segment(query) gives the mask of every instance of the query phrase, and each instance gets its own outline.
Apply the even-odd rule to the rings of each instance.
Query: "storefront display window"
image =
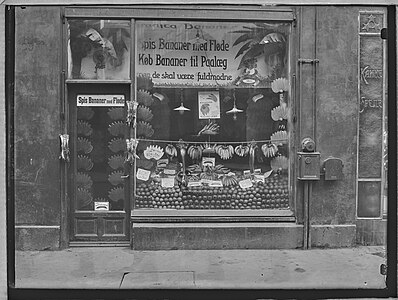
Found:
[[[84,20],[76,19],[69,21],[68,60],[68,78],[73,79],[124,80],[128,80],[130,72],[130,46],[131,42],[130,33],[130,21],[117,20]]]
[[[290,23],[239,23],[160,21],[136,21],[136,101],[133,105],[132,114],[136,117],[133,124],[136,147],[134,205],[136,209],[290,209],[289,157],[290,119],[289,47]]]

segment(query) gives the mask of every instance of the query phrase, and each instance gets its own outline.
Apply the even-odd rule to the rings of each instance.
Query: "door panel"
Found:
[[[70,182],[72,217],[71,239],[75,241],[106,241],[129,240],[129,232],[130,200],[128,196],[129,178],[122,177],[128,169],[124,159],[126,147],[126,135],[128,131],[125,121],[125,101],[129,99],[129,85],[117,84],[99,84],[73,84],[68,88],[70,115],[71,149],[71,178]]]

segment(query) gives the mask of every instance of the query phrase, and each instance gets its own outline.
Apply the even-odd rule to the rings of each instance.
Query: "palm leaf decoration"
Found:
[[[114,187],[116,188],[112,188],[108,193],[109,198],[113,201],[116,202],[120,200],[124,200],[124,188],[120,187]]]
[[[114,171],[108,176],[108,180],[111,184],[115,186],[123,183],[123,180],[122,175],[124,175],[124,172],[122,171]]]
[[[78,170],[90,171],[93,167],[93,165],[94,165],[92,161],[88,156],[84,155],[78,155],[77,162],[77,166]]]
[[[82,209],[82,208],[87,206],[93,202],[93,199],[91,194],[87,189],[83,188],[77,188],[76,195],[76,197],[78,201],[78,209]]]
[[[114,108],[110,108],[107,113],[109,117],[113,120],[123,120],[124,116],[124,109],[121,107],[116,107]]]
[[[80,119],[85,120],[89,120],[94,116],[94,112],[92,108],[88,107],[79,107],[77,110],[77,118]]]
[[[90,141],[86,138],[82,137],[78,137],[77,140],[77,150],[78,152],[82,152],[86,154],[90,154],[93,149],[93,147]]]
[[[122,155],[113,155],[108,159],[108,163],[111,168],[115,170],[121,168],[123,168],[123,166],[125,159]]]
[[[264,55],[267,57],[275,53],[279,52],[283,53],[286,48],[286,37],[289,31],[289,27],[285,24],[259,23],[254,23],[253,26],[243,26],[243,30],[232,31],[232,33],[240,33],[242,34],[234,41],[233,46],[243,44],[237,53],[235,59],[242,55],[238,69],[246,67],[257,57]]]
[[[87,190],[91,188],[93,184],[93,182],[90,176],[87,174],[80,172],[78,172],[76,176],[76,184],[78,188],[82,188],[87,189]]]

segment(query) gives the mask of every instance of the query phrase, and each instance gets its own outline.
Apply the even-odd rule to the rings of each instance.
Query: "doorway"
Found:
[[[123,84],[86,83],[84,84],[69,84],[68,90],[71,161],[70,169],[71,213],[71,241],[110,242],[129,240],[130,209],[129,184],[129,165],[125,163],[126,137],[129,132],[125,121],[126,115],[125,103],[130,97],[130,86]]]

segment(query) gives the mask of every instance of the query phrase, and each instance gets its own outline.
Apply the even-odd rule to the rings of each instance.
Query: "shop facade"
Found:
[[[9,118],[8,131],[12,157],[9,170],[15,214],[16,249],[57,249],[72,246],[103,245],[130,245],[132,249],[277,249],[323,247],[353,247],[357,245],[383,245],[386,241],[386,109],[387,97],[386,44],[380,33],[386,26],[387,10],[383,7],[344,6],[129,6],[10,6],[8,12],[11,37],[8,58],[14,62],[8,79],[14,88],[8,90]]]

